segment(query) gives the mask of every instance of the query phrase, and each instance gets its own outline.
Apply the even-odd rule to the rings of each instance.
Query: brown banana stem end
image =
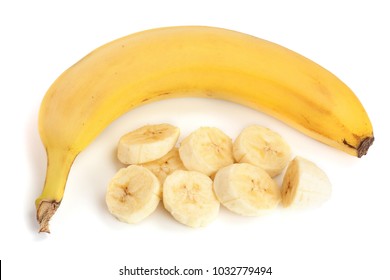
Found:
[[[54,215],[60,204],[60,202],[52,201],[42,201],[39,205],[37,211],[37,219],[39,223],[40,226],[39,233],[43,232],[50,233],[49,226],[49,222],[52,216]]]
[[[369,148],[372,144],[374,142],[374,138],[373,136],[371,137],[367,137],[362,141],[357,149],[358,155],[359,159],[360,158],[364,155],[366,155]]]

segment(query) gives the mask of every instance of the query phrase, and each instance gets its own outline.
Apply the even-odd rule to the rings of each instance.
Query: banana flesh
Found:
[[[284,207],[297,208],[305,208],[319,206],[330,198],[332,186],[325,172],[312,162],[299,156],[289,162],[290,154],[290,148],[281,136],[270,129],[257,125],[252,125],[245,128],[239,135],[235,141],[235,145],[239,142],[240,159],[245,158],[248,162],[237,162],[226,165],[221,163],[221,158],[226,159],[226,150],[230,151],[228,157],[230,160],[232,150],[231,139],[218,129],[205,127],[196,130],[183,140],[185,146],[190,155],[184,154],[186,158],[197,158],[197,168],[205,164],[218,166],[216,173],[207,174],[197,171],[185,169],[179,150],[175,147],[159,159],[139,165],[131,165],[118,171],[108,186],[106,197],[107,206],[112,214],[120,220],[129,223],[137,223],[151,215],[161,198],[166,209],[178,222],[191,227],[203,227],[212,222],[218,215],[220,203],[233,212],[245,216],[259,216],[270,212],[279,205],[281,200]],[[130,143],[136,143],[141,136],[142,143],[154,144],[154,148],[159,151],[158,146],[165,150],[167,133],[143,133],[147,131],[160,131],[162,126],[166,131],[167,124],[143,127],[134,131],[139,133],[128,133],[126,141]],[[285,167],[289,161],[288,167],[284,175],[281,191],[272,177],[271,171],[278,169],[279,174]],[[139,159],[151,153],[149,149],[144,149],[142,145],[136,145],[133,150]],[[187,144],[191,139],[192,145]]]
[[[284,207],[299,208],[304,208],[317,207],[326,202],[330,198],[332,190],[332,185],[327,175],[322,169],[312,162],[297,155],[290,163],[283,178],[282,189],[282,203]]]
[[[219,201],[227,208],[233,212],[245,216],[258,216],[267,213],[278,205],[281,199],[281,196],[279,188],[274,180],[269,175],[266,171],[259,167],[246,163],[236,163],[220,169],[216,174],[214,180],[214,189]]]
[[[106,193],[106,203],[108,208],[112,215],[116,217],[120,221],[131,224],[140,222],[154,212],[160,201],[161,184],[160,183],[155,175],[145,167],[135,165],[131,165],[126,168],[120,169],[111,180]]]
[[[172,97],[197,96],[223,99],[245,105],[272,115],[313,138],[355,156],[361,157],[366,153],[374,138],[372,126],[366,111],[354,93],[338,78],[320,66],[306,58],[277,44],[238,32],[219,28],[199,26],[184,26],[154,29],[130,35],[116,40],[98,48],[69,68],[51,86],[43,99],[39,114],[39,132],[47,153],[48,161],[46,179],[42,193],[36,200],[37,216],[40,226],[40,231],[49,232],[48,223],[62,201],[68,174],[76,156],[86,147],[113,121],[126,112],[136,107],[147,103]]]
[[[244,163],[249,163],[262,168],[272,177],[279,175],[287,165],[291,156],[291,149],[284,139],[277,133],[265,127],[258,125],[252,125],[243,129],[234,142],[233,149],[234,158],[237,162]]]
[[[156,160],[168,153],[175,145],[180,134],[180,129],[168,124],[159,124],[157,125],[146,125],[128,133],[120,138],[117,152],[117,156],[120,161],[125,164],[140,164]]]
[[[226,166],[233,163],[232,140],[227,135],[217,128],[211,127],[202,127],[189,134],[180,144],[179,151],[180,157],[185,167],[189,170],[197,171],[210,176],[222,167]]]
[[[203,227],[215,220],[219,212],[220,204],[215,195],[213,189],[213,181],[206,175],[196,171],[178,170],[167,176],[163,186],[163,204],[167,211],[179,222],[190,227]]]
[[[160,182],[162,186],[167,176],[173,173],[174,171],[179,170],[186,170],[186,169],[183,164],[178,151],[178,148],[175,147],[165,155],[159,159],[149,162],[145,163],[141,165],[149,169],[152,173],[156,175]]]

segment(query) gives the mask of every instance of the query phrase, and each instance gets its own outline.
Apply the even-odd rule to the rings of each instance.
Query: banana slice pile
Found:
[[[169,124],[154,124],[141,127],[121,137],[118,144],[117,154],[119,161],[129,166],[119,170],[113,177],[108,186],[106,194],[106,204],[111,214],[121,221],[132,224],[142,221],[154,212],[161,200],[165,208],[175,220],[189,227],[205,227],[217,218],[221,204],[230,211],[243,216],[259,216],[270,212],[281,204],[285,207],[305,208],[319,206],[328,200],[331,194],[331,184],[326,174],[313,162],[298,156],[292,159],[291,149],[281,135],[260,125],[252,125],[244,128],[234,141],[217,127],[201,127],[187,136],[178,144],[181,129]],[[282,186],[278,186],[274,178],[285,171]]]

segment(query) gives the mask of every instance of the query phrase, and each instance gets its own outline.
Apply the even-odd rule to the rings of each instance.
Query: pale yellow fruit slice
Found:
[[[296,156],[290,163],[285,173],[282,185],[282,203],[284,207],[301,208],[318,207],[328,200],[331,196],[332,188],[331,182],[325,172],[313,162],[298,156]]]
[[[161,158],[158,159],[150,162],[145,163],[141,165],[147,168],[155,174],[159,180],[161,184],[162,186],[167,176],[173,173],[174,171],[179,170],[186,170],[186,169],[183,164],[179,155],[178,148],[174,147],[173,149]]]
[[[190,171],[178,170],[167,176],[163,186],[163,200],[164,206],[169,213],[179,222],[190,227],[202,227],[206,226],[216,219],[219,212],[220,204],[215,195],[213,190],[212,181],[208,176],[196,171]]]
[[[114,176],[110,182],[106,194],[106,204],[111,214],[121,221],[132,224],[140,222],[154,212],[160,201],[159,193],[161,192],[161,186],[156,176],[149,170],[147,168],[135,165],[131,165],[126,168],[120,169]]]
[[[181,143],[179,149],[180,157],[186,169],[200,172],[209,176],[213,175],[220,168],[233,163],[232,144],[232,140],[224,133],[220,129],[212,127],[202,127],[189,134]]]
[[[214,180],[214,189],[218,199],[224,206],[233,212],[245,216],[257,216],[268,213],[278,205],[281,199],[280,190],[275,181],[262,168],[246,163],[235,163],[219,170],[216,174]]]
[[[291,149],[285,140],[277,133],[265,127],[257,125],[252,125],[243,129],[234,142],[233,147],[233,154],[236,161],[240,163],[249,163],[262,168],[272,177],[279,175],[287,165],[291,157]]]
[[[118,145],[117,154],[119,160],[125,164],[139,164],[155,160],[160,158],[169,152],[175,145],[180,134],[180,129],[169,124],[157,124],[155,125],[146,125],[128,133],[120,138]]]

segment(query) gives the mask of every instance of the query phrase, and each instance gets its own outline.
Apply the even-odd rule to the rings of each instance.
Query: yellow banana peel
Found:
[[[154,29],[141,32],[118,39],[96,49],[65,71],[52,85],[47,92],[42,102],[39,114],[39,132],[47,153],[47,175],[42,193],[36,201],[37,217],[40,227],[40,232],[49,232],[48,222],[59,206],[63,197],[68,174],[76,156],[88,145],[112,122],[123,114],[140,105],[168,98],[197,96],[222,99],[245,105],[273,116],[311,137],[354,156],[360,157],[366,154],[374,139],[372,125],[364,108],[356,96],[347,85],[330,72],[312,61],[286,48],[271,42],[242,33],[220,28],[200,26],[180,26]]]

